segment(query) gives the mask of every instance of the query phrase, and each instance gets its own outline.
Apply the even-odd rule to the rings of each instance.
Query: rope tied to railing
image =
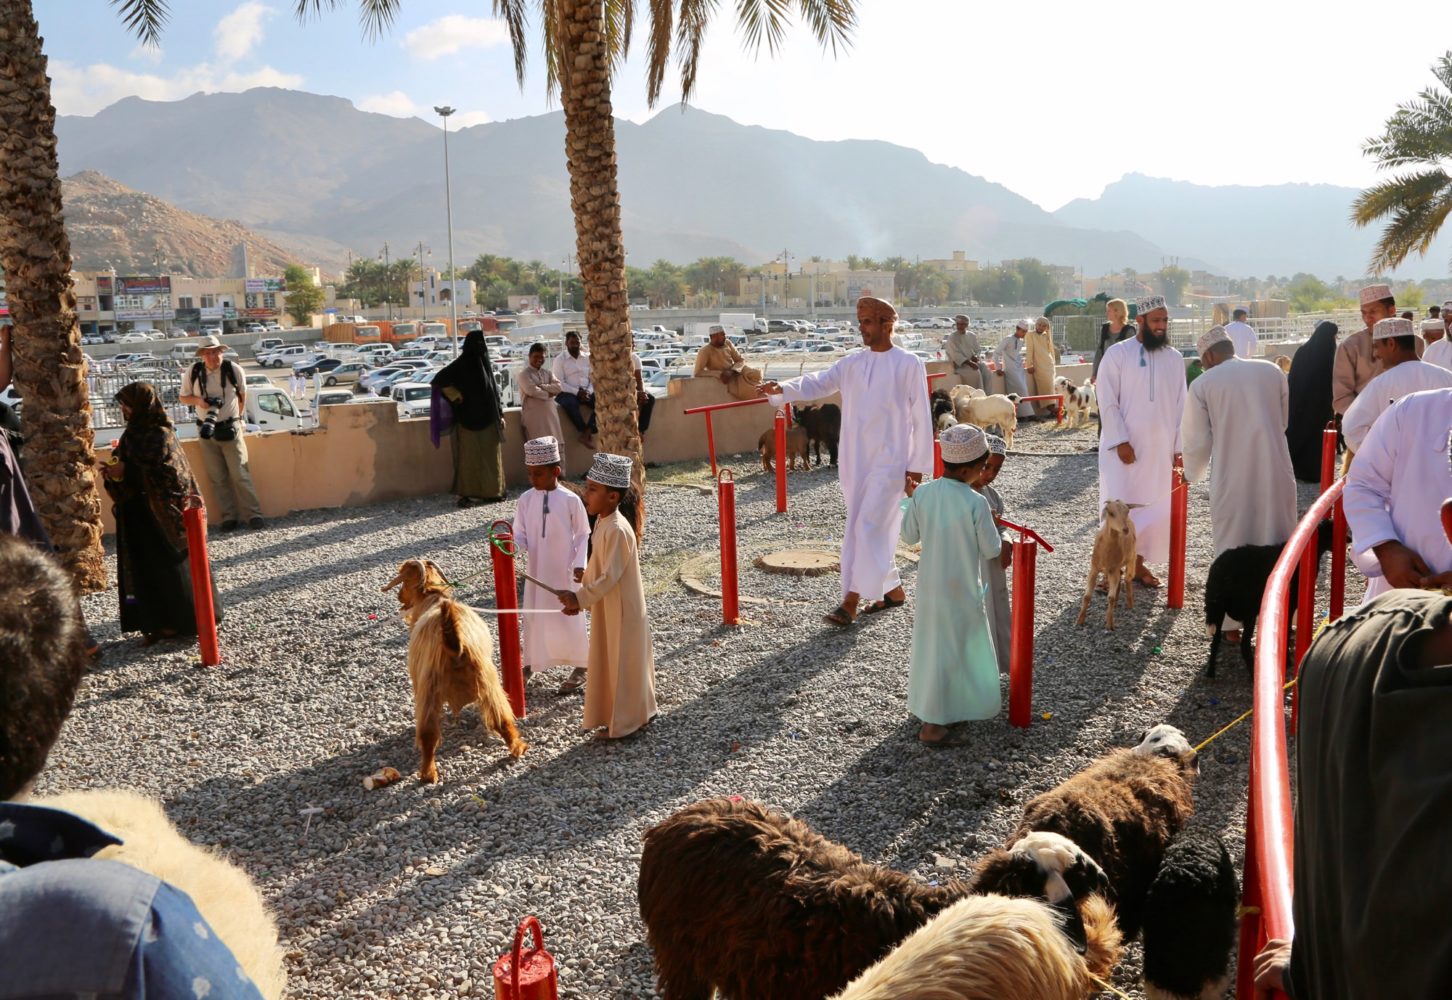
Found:
[[[1253,707],[1197,745],[1193,750],[1197,755],[1206,747],[1226,733],[1252,716],[1254,712]],[[1297,682],[1300,677],[1294,677],[1283,686],[1282,691],[1289,691]]]

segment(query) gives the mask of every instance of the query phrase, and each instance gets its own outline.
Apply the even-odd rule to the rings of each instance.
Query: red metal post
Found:
[[[519,614],[500,614],[497,619],[503,685],[516,718],[522,718],[526,716],[525,685],[523,673]],[[510,521],[498,520],[491,525],[489,532],[497,608],[501,611],[518,611],[518,593],[514,559],[516,552]]]
[[[1009,701],[1009,721],[1013,727],[1026,728],[1031,724],[1032,693],[1034,606],[1037,543],[1021,535],[1013,544],[1013,564]]]
[[[1323,431],[1323,442],[1320,486],[1322,493],[1329,489],[1335,478],[1336,464],[1336,451],[1338,436],[1335,423],[1331,421]]]
[[[783,409],[777,409],[775,417],[776,465],[776,513],[785,513],[787,509],[787,463],[786,440],[787,419]]]
[[[184,525],[187,536],[195,615],[201,660],[204,666],[220,665],[220,656],[209,560],[206,541],[206,513],[201,496],[193,494],[186,497],[183,502]]]
[[[1243,915],[1240,926],[1236,978],[1236,997],[1240,1000],[1255,1000],[1254,977],[1254,959],[1265,942],[1262,913],[1263,898],[1258,859],[1256,851],[1247,849],[1244,854],[1241,907]],[[1255,797],[1248,798],[1246,818],[1245,841],[1247,845],[1254,844],[1258,831]],[[1252,758],[1249,768],[1249,780],[1253,788],[1255,780],[1255,766]]]
[[[1063,424],[1066,401],[1066,397],[1061,393],[1058,398],[1059,402],[1056,411],[1056,425],[1060,426]]]
[[[737,535],[734,490],[734,473],[729,469],[722,469],[718,475],[718,505],[720,538],[723,620],[726,625],[740,625],[738,587]]]
[[[1180,469],[1173,469],[1172,476],[1169,567],[1166,606],[1173,609],[1184,607],[1186,543],[1188,512],[1188,486]]]
[[[940,443],[935,434],[934,443],[934,460],[933,477],[940,480],[944,475],[944,470]]]
[[[1342,499],[1338,496],[1333,509],[1331,561],[1328,568],[1330,576],[1330,590],[1328,616],[1333,621],[1339,619],[1344,611],[1346,568],[1346,555],[1348,528],[1342,504]]]
[[[705,418],[708,452],[713,476],[718,475],[711,411],[707,410],[704,414]]]

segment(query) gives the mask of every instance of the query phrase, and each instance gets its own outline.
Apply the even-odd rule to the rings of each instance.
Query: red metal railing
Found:
[[[1341,521],[1341,536],[1346,528],[1340,511],[1344,479],[1331,483],[1301,519],[1269,578],[1260,610],[1255,665],[1254,694],[1242,903],[1245,915],[1241,925],[1237,977],[1237,997],[1248,1000],[1254,997],[1254,958],[1270,938],[1289,939],[1293,936],[1293,814],[1289,782],[1284,668],[1288,639],[1288,612],[1291,577],[1301,567],[1301,593],[1298,599],[1297,667],[1314,631],[1314,603],[1320,525],[1329,515]],[[1344,595],[1345,557],[1336,549],[1331,563],[1332,591]],[[1339,616],[1339,608],[1332,607],[1332,618]]]
[[[525,683],[522,666],[522,654],[519,615],[503,613],[498,616],[497,630],[500,652],[500,664],[503,687],[516,718],[524,718],[526,714]],[[497,608],[502,612],[517,612],[519,607],[516,570],[514,560],[518,551],[509,521],[497,520],[489,527],[488,538],[492,560]]]
[[[734,473],[729,469],[722,469],[717,477],[719,530],[721,558],[723,620],[726,625],[740,625],[737,550],[737,532],[734,487]]]
[[[193,589],[194,609],[201,663],[205,666],[216,666],[220,664],[220,656],[207,543],[206,512],[202,497],[196,493],[184,497],[182,508],[185,530],[188,542],[189,565]]]
[[[1064,394],[1054,393],[1050,394],[1023,396],[1020,397],[1019,402],[1031,402],[1047,400],[1057,400],[1058,404],[1056,408],[1056,425],[1062,425],[1066,400]]]
[[[1188,522],[1188,482],[1184,477],[1182,468],[1173,468],[1172,473],[1172,485],[1170,498],[1171,510],[1168,577],[1166,599],[1166,607],[1173,609],[1183,608],[1184,602],[1186,553]]]

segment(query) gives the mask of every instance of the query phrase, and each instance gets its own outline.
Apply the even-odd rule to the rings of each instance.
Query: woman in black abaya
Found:
[[[1332,405],[1332,372],[1337,346],[1338,326],[1330,321],[1322,321],[1316,328],[1308,342],[1295,353],[1288,376],[1289,394],[1289,412],[1286,436],[1296,478],[1304,482],[1319,482],[1321,476],[1322,436],[1327,423],[1335,417]]]
[[[493,368],[483,333],[475,329],[467,334],[458,357],[432,379],[434,401],[431,410],[431,432],[436,447],[440,433],[451,434],[454,465],[453,491],[458,495],[458,506],[464,507],[502,499],[506,489],[502,458],[503,412],[493,375]]]

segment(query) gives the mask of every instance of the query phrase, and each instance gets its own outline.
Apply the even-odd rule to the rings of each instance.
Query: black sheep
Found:
[[[945,415],[953,415],[955,411],[953,403],[947,391],[942,389],[932,391],[930,398],[933,426],[937,427],[940,418]]]
[[[1175,1000],[1224,996],[1229,980],[1230,958],[1237,934],[1238,885],[1231,857],[1219,837],[1194,826],[1182,831],[1170,844],[1146,898],[1143,933],[1143,972],[1147,996],[1155,1000]]]
[[[1245,545],[1224,551],[1211,563],[1205,587],[1205,620],[1211,643],[1205,676],[1215,677],[1216,660],[1221,640],[1221,623],[1227,615],[1243,624],[1240,648],[1242,659],[1248,672],[1253,671],[1252,644],[1257,621],[1268,580],[1284,548],[1283,545]],[[1318,557],[1331,549],[1331,521],[1319,524],[1317,543]],[[1288,615],[1293,615],[1299,605],[1299,566],[1290,583]]]
[[[822,465],[821,452],[823,444],[827,446],[831,465],[836,466],[838,458],[838,447],[841,425],[841,409],[835,404],[828,403],[814,406],[799,406],[793,408],[793,419],[808,432],[809,447],[814,450],[817,466]]]

